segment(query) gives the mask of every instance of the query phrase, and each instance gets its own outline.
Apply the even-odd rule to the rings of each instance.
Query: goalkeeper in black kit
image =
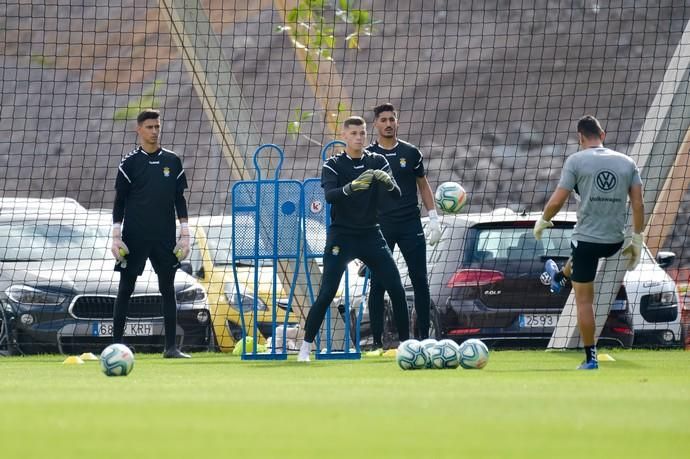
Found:
[[[405,294],[397,267],[377,222],[378,201],[377,194],[380,187],[400,198],[400,190],[390,173],[390,167],[384,156],[363,149],[367,143],[366,123],[362,117],[350,117],[344,121],[342,137],[346,144],[345,150],[327,160],[323,165],[321,182],[324,189],[326,201],[331,205],[331,224],[329,228],[324,254],[322,282],[318,295],[307,316],[304,339],[297,360],[308,363],[313,342],[324,319],[326,311],[333,300],[348,263],[357,258],[363,261],[379,279],[391,298],[394,316],[400,342],[409,338],[409,322]]]
[[[120,279],[114,311],[113,341],[121,344],[123,340],[130,298],[134,290],[137,277],[143,273],[146,261],[150,260],[157,275],[159,288],[162,298],[165,334],[165,358],[190,358],[176,347],[176,319],[177,309],[174,285],[175,274],[180,262],[188,256],[190,247],[190,235],[188,226],[186,201],[183,192],[188,187],[181,159],[173,152],[161,147],[159,139],[161,131],[160,113],[155,110],[144,110],[137,116],[137,133],[141,144],[123,158],[119,166],[115,185],[116,193],[113,210],[112,253],[117,261],[115,270],[120,272]],[[180,236],[176,244],[176,214],[180,223]]]

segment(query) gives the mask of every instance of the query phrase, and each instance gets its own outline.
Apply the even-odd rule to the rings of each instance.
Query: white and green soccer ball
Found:
[[[444,182],[436,189],[435,196],[436,205],[444,212],[453,214],[458,212],[463,208],[467,201],[468,196],[464,188],[459,184],[455,182]]]
[[[427,357],[427,361],[426,368],[432,368],[431,355],[431,349],[436,345],[438,341],[432,338],[428,338],[421,341],[420,342],[421,345]]]
[[[466,369],[480,369],[485,367],[489,359],[489,351],[486,345],[481,340],[472,338],[465,341],[460,345],[459,356],[459,362],[462,367]]]
[[[134,356],[131,350],[123,344],[111,344],[103,350],[100,356],[100,363],[103,373],[108,376],[126,376],[132,371],[134,364]]]
[[[434,346],[429,351],[431,359],[432,368],[441,369],[450,369],[457,368],[459,364],[458,353],[459,349],[457,344],[453,340],[447,339],[442,339]]]
[[[396,360],[399,366],[404,370],[422,369],[426,367],[427,361],[427,357],[419,341],[414,339],[409,339],[404,341],[398,346],[396,354]]]

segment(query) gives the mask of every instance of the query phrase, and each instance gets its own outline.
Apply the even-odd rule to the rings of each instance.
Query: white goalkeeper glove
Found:
[[[112,227],[112,239],[111,252],[115,259],[119,262],[123,262],[125,258],[129,253],[129,249],[123,241],[121,235],[121,224],[115,223]]]
[[[535,224],[533,230],[533,234],[536,240],[541,240],[543,230],[547,228],[551,228],[555,225],[550,221],[545,220],[541,216],[538,221]]]
[[[188,223],[185,222],[180,224],[180,236],[174,249],[174,253],[178,260],[178,261],[182,261],[186,259],[189,255],[190,251],[190,234],[189,230]]]
[[[433,209],[428,212],[429,220],[428,228],[429,228],[428,239],[428,243],[431,247],[435,245],[440,241],[441,237],[441,229],[439,224],[437,210]]]
[[[640,262],[642,247],[643,238],[641,233],[634,233],[629,243],[623,248],[622,253],[625,256],[629,258],[627,269],[629,271],[634,270]]]

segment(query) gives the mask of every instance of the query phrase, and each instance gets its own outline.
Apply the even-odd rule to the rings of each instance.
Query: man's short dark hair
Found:
[[[149,109],[145,109],[139,113],[137,117],[137,121],[138,125],[140,125],[145,121],[149,119],[159,119],[160,117],[160,112],[159,110]]]
[[[601,136],[604,132],[604,131],[600,123],[594,116],[590,115],[586,115],[579,119],[577,126],[577,132],[585,137],[590,138],[597,138]]]
[[[357,116],[351,116],[344,120],[344,121],[343,125],[345,129],[349,128],[351,126],[362,126],[366,124],[365,120],[361,117]]]
[[[389,103],[385,103],[377,106],[373,109],[375,116],[375,118],[378,118],[381,113],[390,111],[394,113],[397,118],[397,113],[395,108],[393,104]]]

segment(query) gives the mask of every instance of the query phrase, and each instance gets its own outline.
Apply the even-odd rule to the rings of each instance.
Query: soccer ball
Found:
[[[480,339],[469,339],[460,344],[459,357],[459,362],[462,367],[466,369],[481,369],[487,365],[489,357],[489,352],[487,347]]]
[[[246,336],[235,343],[232,354],[237,356],[242,355],[243,351],[243,340],[245,343],[245,350],[244,350],[246,354],[254,354],[254,340],[252,336]],[[257,343],[256,350],[257,353],[263,353],[267,352],[267,346],[261,343]],[[282,351],[282,345],[281,348]]]
[[[447,339],[443,339],[430,349],[430,352],[432,367],[438,369],[446,369],[457,368],[459,364],[458,353],[458,346],[454,341]]]
[[[100,363],[103,373],[108,376],[126,376],[132,371],[134,364],[134,356],[131,350],[126,346],[122,344],[112,344],[105,348],[100,355]]]
[[[420,342],[421,345],[426,355],[427,359],[426,369],[427,368],[432,368],[431,355],[430,353],[432,348],[437,344],[437,340],[436,340],[432,338],[428,338],[421,341]]]
[[[409,339],[404,341],[397,347],[396,360],[398,364],[403,370],[422,369],[426,367],[427,361],[427,356],[422,347],[420,342],[414,339]]]
[[[446,213],[458,213],[463,208],[467,201],[467,193],[461,185],[455,182],[444,182],[436,189],[435,196],[435,200],[438,207]]]

